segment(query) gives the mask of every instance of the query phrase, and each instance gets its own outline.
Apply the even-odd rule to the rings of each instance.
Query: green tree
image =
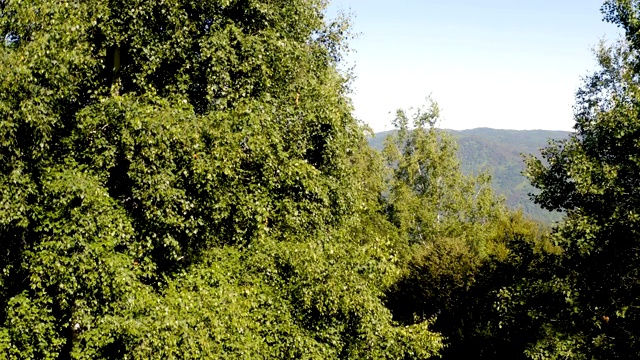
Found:
[[[576,358],[635,358],[640,351],[640,341],[636,331],[640,317],[638,302],[640,278],[638,267],[640,256],[639,210],[640,150],[640,119],[638,115],[640,107],[638,22],[640,11],[637,1],[606,1],[602,9],[606,20],[615,23],[624,30],[625,38],[611,45],[601,44],[596,53],[600,69],[586,79],[584,85],[577,93],[575,111],[575,133],[568,140],[554,143],[542,152],[545,162],[531,157],[528,161],[528,172],[534,186],[542,191],[534,199],[546,209],[566,211],[566,220],[555,230],[555,239],[565,253],[558,265],[553,279],[539,284],[545,287],[542,291],[554,292],[563,299],[561,306],[539,314],[548,319],[547,336],[537,341],[529,352],[533,358],[566,356]]]
[[[525,358],[533,340],[547,336],[547,318],[531,316],[533,303],[564,304],[551,292],[539,291],[532,294],[527,292],[534,280],[543,283],[553,278],[561,250],[550,243],[547,231],[539,224],[524,218],[522,214],[508,211],[502,199],[494,195],[487,175],[465,176],[460,169],[455,142],[447,133],[436,128],[439,116],[437,104],[429,98],[427,105],[411,113],[399,110],[394,121],[398,130],[387,139],[384,152],[389,170],[384,200],[387,217],[396,230],[399,244],[404,244],[401,261],[403,268],[401,278],[388,289],[386,300],[396,319],[405,324],[414,324],[425,319],[434,319],[433,329],[445,336],[445,347],[441,354],[444,358],[461,359]]]
[[[393,174],[389,181],[388,209],[389,217],[410,244],[431,244],[438,238],[455,237],[463,239],[476,252],[483,252],[484,242],[476,237],[483,232],[477,232],[472,228],[491,222],[503,207],[502,203],[491,191],[490,178],[483,174],[476,177],[462,174],[457,156],[457,144],[449,134],[436,128],[439,117],[438,105],[428,97],[426,105],[409,114],[403,110],[398,110],[394,122],[398,132],[386,138],[384,152],[388,166],[393,169]],[[463,238],[474,233],[472,238]]]
[[[335,69],[346,47],[348,28],[346,19],[324,20],[325,0],[263,1],[103,1],[0,0],[0,123],[0,235],[4,249],[0,255],[0,351],[9,359],[122,358],[372,358],[427,358],[441,349],[441,337],[429,330],[428,320],[407,327],[396,324],[381,298],[398,276],[397,247],[390,234],[359,230],[361,224],[374,224],[380,205],[376,179],[359,172],[378,167],[375,156],[368,154],[361,128],[351,115],[347,77]]]
[[[430,318],[435,318],[433,328],[445,335],[447,345],[442,354],[445,358],[488,358],[507,357],[525,349],[525,344],[513,335],[527,330],[527,325],[502,327],[501,313],[496,306],[500,300],[498,293],[504,287],[515,284],[544,257],[544,236],[537,224],[523,219],[521,214],[507,212],[502,198],[493,195],[488,175],[465,176],[460,169],[455,140],[446,132],[437,129],[439,114],[437,104],[429,98],[427,105],[410,113],[400,110],[396,113],[395,124],[398,131],[387,139],[384,152],[390,173],[387,178],[386,214],[398,233],[400,243],[404,242],[402,278],[387,291],[387,302],[397,320],[408,325]]]

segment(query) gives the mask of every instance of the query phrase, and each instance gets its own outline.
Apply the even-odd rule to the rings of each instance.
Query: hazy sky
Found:
[[[353,99],[357,117],[368,123],[377,131],[390,130],[391,112],[400,107],[406,108],[423,104],[425,96],[431,93],[440,105],[443,118],[440,127],[456,129],[483,128],[570,130],[573,126],[572,111],[574,95],[583,77],[596,67],[592,49],[601,39],[615,40],[618,32],[614,25],[602,22],[600,0],[334,0],[329,14],[339,9],[351,13],[354,31],[361,34],[350,45],[355,51],[347,59],[356,68]]]

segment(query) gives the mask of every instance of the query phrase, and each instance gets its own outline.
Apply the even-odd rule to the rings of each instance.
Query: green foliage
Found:
[[[438,131],[435,127],[439,114],[437,106],[430,98],[427,107],[419,109],[412,115],[412,125],[405,111],[399,110],[394,123],[398,129],[397,133],[387,137],[384,154],[390,167],[394,167],[394,174],[390,180],[389,207],[388,211],[391,221],[399,228],[401,235],[408,237],[410,243],[429,243],[439,238],[454,237],[464,238],[467,234],[478,233],[472,229],[490,221],[496,216],[496,210],[502,206],[492,193],[489,183],[490,179],[485,174],[477,177],[462,175],[457,157],[455,141],[445,133]],[[465,241],[477,251],[481,251],[483,241],[473,237]],[[410,124],[415,127],[409,131]]]
[[[431,331],[429,319],[406,327],[396,322],[382,300],[385,291],[398,280],[401,242],[383,216],[384,173],[381,158],[366,146],[362,129],[351,115],[347,76],[336,70],[349,36],[346,19],[324,20],[324,0],[266,1],[55,1],[30,1],[0,1],[0,33],[5,40],[0,50],[0,230],[4,250],[0,256],[0,350],[7,359],[110,358],[311,358],[425,359],[442,349],[441,336]]]
[[[472,174],[459,162],[456,138],[436,127],[440,111],[433,100],[414,112],[397,111],[396,132],[387,139],[382,154],[368,147],[364,128],[351,117],[348,75],[337,70],[350,38],[347,19],[325,20],[326,0],[260,1],[102,1],[0,0],[0,194],[0,353],[6,359],[163,358],[389,359],[466,358],[624,358],[640,352],[634,329],[638,328],[638,190],[640,121],[638,117],[638,5],[629,1],[606,1],[604,16],[627,30],[627,40],[598,50],[601,70],[589,78],[578,94],[576,133],[542,151],[542,160],[530,157],[526,167],[541,206],[568,214],[550,236],[539,225],[507,209],[502,199],[494,195],[488,173]],[[463,142],[464,146],[480,146],[481,140]],[[505,160],[505,173],[517,167]],[[475,162],[485,161],[479,150]]]
[[[609,46],[601,44],[596,53],[601,68],[587,79],[577,95],[575,135],[544,150],[543,156],[547,164],[533,157],[528,160],[528,169],[533,185],[542,190],[535,200],[547,209],[567,211],[568,217],[556,230],[555,238],[566,254],[558,265],[554,279],[540,284],[545,290],[564,295],[564,302],[540,315],[549,318],[547,336],[538,341],[529,353],[534,358],[558,358],[566,353],[576,358],[632,358],[640,351],[637,333],[639,314],[637,310],[638,286],[638,239],[638,175],[640,171],[638,153],[640,122],[638,115],[638,62],[637,21],[640,10],[634,1],[607,1],[603,7],[604,18],[621,26],[626,33],[626,39]]]
[[[387,138],[384,154],[393,173],[389,179],[386,214],[397,229],[400,238],[407,242],[401,277],[386,293],[386,301],[398,321],[407,325],[436,317],[433,327],[445,336],[447,346],[441,355],[451,358],[508,358],[522,355],[528,343],[513,334],[534,337],[538,328],[532,321],[505,324],[508,316],[528,320],[526,311],[517,310],[505,312],[499,308],[501,290],[519,283],[523,277],[529,276],[556,249],[550,245],[539,225],[523,218],[521,213],[511,213],[491,190],[489,176],[482,174],[476,177],[464,175],[459,165],[455,140],[447,133],[434,128],[438,118],[438,106],[430,98],[427,106],[416,111],[411,118],[403,111],[398,111],[396,118],[397,131]],[[413,128],[408,130],[411,119]]]
[[[558,212],[550,212],[531,201],[529,194],[536,191],[522,173],[525,168],[522,154],[533,154],[539,157],[541,148],[547,146],[549,140],[560,140],[569,136],[569,132],[563,131],[531,130],[510,130],[482,128],[457,131],[453,130],[441,130],[451,135],[456,141],[458,145],[457,155],[460,162],[460,168],[464,175],[479,174],[485,172],[491,175],[491,184],[495,193],[505,198],[505,203],[509,209],[515,211],[522,210],[523,214],[531,219],[550,225],[561,220],[563,214]],[[382,151],[386,137],[395,132],[391,131],[377,133],[369,140],[369,144],[375,149]]]
[[[468,358],[488,359],[503,358],[523,358],[532,340],[540,338],[545,319],[531,317],[529,304],[551,304],[559,301],[546,293],[539,294],[534,298],[525,297],[514,299],[512,292],[523,292],[530,283],[523,284],[523,279],[550,279],[553,275],[554,267],[550,266],[559,257],[559,250],[550,243],[538,224],[524,219],[521,214],[511,212],[484,228],[492,234],[487,236],[488,248],[487,254],[483,256],[474,253],[458,239],[443,239],[416,249],[401,280],[389,292],[387,300],[399,321],[410,323],[417,318],[438,315],[433,329],[446,336],[446,347],[442,353],[442,357],[451,359]]]
[[[587,79],[577,95],[575,132],[567,139],[554,142],[542,152],[542,159],[527,158],[527,174],[538,191],[535,201],[547,210],[565,212],[567,216],[548,237],[536,225],[498,207],[486,207],[485,217],[476,218],[466,215],[477,206],[461,181],[460,172],[444,133],[426,132],[421,126],[436,123],[437,107],[416,113],[415,129],[409,132],[407,116],[401,111],[398,115],[399,130],[386,149],[387,158],[394,169],[389,195],[389,217],[411,244],[407,265],[400,280],[387,293],[387,303],[399,321],[410,324],[417,320],[437,316],[433,329],[446,336],[444,358],[596,359],[635,358],[639,352],[637,299],[638,289],[638,192],[640,121],[638,117],[638,57],[640,53],[637,38],[640,10],[634,1],[607,1],[603,9],[606,18],[626,30],[626,39],[610,46],[601,45],[597,52],[601,69]],[[438,184],[449,184],[450,189],[437,193]],[[456,206],[441,207],[443,201]]]

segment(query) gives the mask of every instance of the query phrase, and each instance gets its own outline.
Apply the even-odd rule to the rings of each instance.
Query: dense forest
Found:
[[[551,225],[562,219],[562,212],[551,212],[540,207],[531,200],[530,194],[535,194],[536,190],[530,183],[523,173],[525,169],[524,156],[528,155],[541,156],[540,150],[548,145],[549,141],[568,139],[570,133],[566,131],[532,130],[510,130],[486,128],[476,128],[460,131],[445,129],[440,130],[450,133],[458,145],[457,155],[460,162],[460,168],[464,175],[477,175],[484,172],[491,176],[491,185],[496,194],[503,197],[508,208],[515,211],[521,210],[526,217],[546,225]],[[396,131],[391,130],[374,134],[369,140],[369,145],[381,152],[384,147],[384,139]]]
[[[574,132],[526,159],[525,173],[537,193],[534,203],[564,216],[550,231],[509,208],[493,190],[488,175],[464,173],[458,158],[455,138],[437,129],[440,109],[432,98],[413,111],[398,110],[393,121],[396,131],[386,139],[381,153],[367,145],[372,132],[352,116],[349,72],[340,69],[351,38],[348,17],[327,18],[327,0],[238,0],[106,1],[0,0],[0,261],[0,352],[5,359],[459,359],[632,359],[640,355],[640,269],[640,4],[632,0],[606,0],[601,9],[605,20],[622,28],[625,37],[597,48],[598,70],[587,76],[576,96]]]

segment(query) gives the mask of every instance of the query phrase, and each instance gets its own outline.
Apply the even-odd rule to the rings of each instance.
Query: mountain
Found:
[[[571,132],[563,131],[533,130],[508,130],[485,128],[477,128],[463,131],[445,130],[456,138],[459,146],[458,153],[461,164],[462,171],[468,175],[485,171],[491,173],[494,190],[505,197],[507,205],[513,209],[522,209],[523,213],[533,219],[549,224],[560,219],[562,215],[558,213],[552,213],[542,209],[531,201],[528,194],[536,191],[523,175],[524,165],[522,154],[533,154],[540,157],[540,149],[546,146],[551,139],[556,140],[567,138]],[[375,134],[369,141],[370,146],[379,150],[383,149],[384,139],[393,131],[387,131]]]

